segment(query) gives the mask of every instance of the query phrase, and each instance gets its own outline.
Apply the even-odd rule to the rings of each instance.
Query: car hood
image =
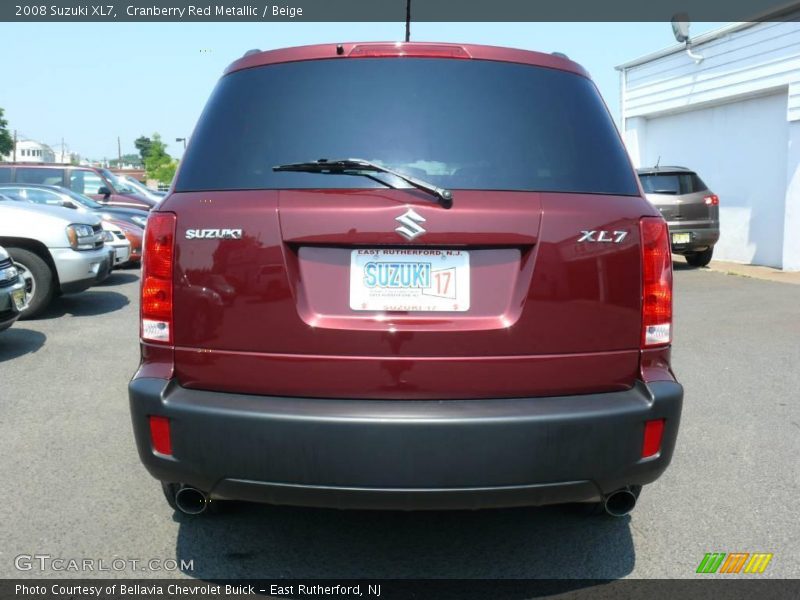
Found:
[[[78,211],[57,206],[52,206],[27,203],[20,203],[2,202],[0,205],[0,211],[12,219],[15,212],[19,216],[26,216],[33,213],[39,220],[62,221],[66,224],[74,223],[92,225],[98,225],[101,221],[100,217],[92,213]]]
[[[118,207],[101,207],[94,209],[90,209],[94,212],[99,214],[106,213],[113,215],[124,216],[140,216],[146,218],[150,214],[146,211],[138,209]]]

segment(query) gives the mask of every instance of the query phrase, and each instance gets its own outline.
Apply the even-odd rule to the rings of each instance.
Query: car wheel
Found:
[[[694,267],[704,267],[708,265],[712,259],[713,251],[713,246],[705,250],[684,255],[688,264]]]
[[[54,274],[48,264],[38,255],[28,250],[13,247],[7,249],[25,284],[25,292],[28,305],[20,314],[20,320],[34,318],[48,306],[55,292]]]

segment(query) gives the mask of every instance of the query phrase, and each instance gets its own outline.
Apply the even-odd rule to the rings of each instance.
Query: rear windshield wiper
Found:
[[[273,171],[312,172],[326,174],[364,175],[369,177],[369,173],[383,173],[391,175],[403,180],[412,186],[436,197],[440,204],[447,209],[451,208],[453,203],[452,191],[393,170],[363,159],[352,158],[338,160],[320,159],[316,161],[285,164],[273,167]]]

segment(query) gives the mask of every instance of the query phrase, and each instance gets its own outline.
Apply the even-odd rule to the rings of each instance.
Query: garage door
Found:
[[[787,113],[787,95],[785,90],[778,94],[754,98],[718,106],[648,119],[641,166],[653,166],[661,156],[661,165],[680,165],[695,169],[711,189],[720,196],[721,237],[715,251],[715,258],[780,267],[782,259],[784,210],[785,204],[788,132]]]

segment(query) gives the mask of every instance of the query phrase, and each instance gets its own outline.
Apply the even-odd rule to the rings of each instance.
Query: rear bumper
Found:
[[[190,390],[164,379],[140,378],[130,382],[129,393],[134,432],[141,460],[152,475],[162,481],[188,484],[211,493],[212,497],[295,505],[353,508],[409,509],[449,509],[536,505],[600,500],[603,495],[627,485],[651,483],[661,475],[672,459],[682,406],[683,388],[675,382],[638,383],[629,391],[562,397],[447,401],[339,400],[269,397]],[[147,415],[160,415],[170,418],[173,456],[158,455],[151,448]],[[650,419],[666,419],[661,451],[653,457],[641,459],[644,425]]]
[[[670,237],[672,244],[672,252],[680,254],[704,250],[715,245],[718,241],[720,236],[719,226],[717,222],[710,224],[708,222],[696,225],[684,222],[668,222]],[[675,234],[689,234],[689,241],[685,243],[675,243]]]

